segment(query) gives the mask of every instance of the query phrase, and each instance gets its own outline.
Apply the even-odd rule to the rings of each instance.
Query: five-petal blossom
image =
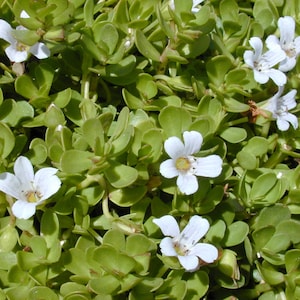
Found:
[[[296,37],[294,40],[295,30],[295,20],[289,16],[285,16],[278,19],[278,25],[280,33],[280,40],[274,35],[270,35],[266,40],[267,47],[270,49],[276,49],[276,47],[280,46],[282,50],[286,53],[286,58],[280,62],[279,66],[279,70],[285,72],[289,71],[295,67],[296,63],[296,59],[300,52],[300,37]]]
[[[287,131],[290,125],[291,124],[295,130],[298,126],[298,120],[296,116],[288,112],[291,109],[295,108],[297,104],[295,98],[297,91],[293,89],[283,96],[281,96],[285,87],[281,86],[276,94],[271,98],[267,102],[263,107],[264,108],[272,113],[272,117],[276,120],[277,127],[282,131]]]
[[[197,243],[207,232],[209,228],[209,222],[205,219],[196,215],[191,217],[188,223],[181,233],[178,225],[174,217],[170,215],[166,215],[157,219],[153,219],[154,223],[159,226],[162,232],[166,237],[161,240],[160,244],[160,248],[163,255],[177,257],[181,265],[188,271],[192,272],[197,270],[201,266],[201,262],[210,263],[214,262],[218,257],[218,251],[216,247],[210,244],[204,243]]]
[[[171,158],[161,163],[160,168],[160,173],[167,178],[172,178],[178,176],[177,181],[177,185],[182,193],[189,195],[195,193],[198,189],[198,182],[196,176],[201,176],[213,178],[219,176],[222,170],[222,160],[220,156],[216,155],[210,155],[206,157],[196,157],[192,155],[199,152],[203,141],[203,137],[199,132],[193,131],[184,131],[183,136],[184,144],[179,138],[174,136],[167,139],[164,144],[165,151]]]
[[[267,82],[270,78],[274,81],[276,85],[281,86],[285,84],[287,80],[286,75],[282,72],[274,68],[273,67],[285,59],[286,55],[279,45],[271,49],[264,53],[263,52],[263,45],[262,40],[258,37],[252,37],[249,41],[250,44],[254,50],[254,51],[249,50],[245,51],[244,56],[244,61],[253,69],[254,73],[254,79],[259,83],[263,84]]]
[[[5,52],[11,62],[22,62],[27,60],[29,52],[35,56],[40,59],[44,59],[50,57],[50,51],[44,43],[38,42],[31,46],[25,45],[17,40],[13,35],[13,29],[9,23],[4,20],[0,19],[0,38],[3,39],[10,44],[5,50]],[[18,26],[15,30],[28,30],[22,26]]]
[[[33,167],[29,159],[21,155],[15,162],[14,167],[14,171],[15,175],[7,172],[0,174],[0,190],[18,200],[13,204],[12,209],[13,214],[18,218],[23,219],[27,219],[34,215],[36,207],[58,191],[61,185],[60,179],[55,174],[59,171],[55,168],[49,167],[40,169],[34,174]]]

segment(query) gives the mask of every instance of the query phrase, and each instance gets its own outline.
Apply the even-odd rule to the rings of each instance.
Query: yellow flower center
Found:
[[[28,48],[29,47],[20,42],[17,42],[17,46],[16,47],[17,51],[27,51]]]
[[[181,245],[179,242],[175,242],[173,243],[174,249],[179,256],[186,256],[188,254],[189,250],[185,245]]]
[[[26,197],[28,202],[33,203],[34,203],[39,201],[42,195],[37,191],[28,191],[28,193],[27,191],[25,195]]]
[[[187,171],[191,168],[191,164],[188,158],[184,157],[181,157],[177,159],[175,164],[177,169],[180,171]]]

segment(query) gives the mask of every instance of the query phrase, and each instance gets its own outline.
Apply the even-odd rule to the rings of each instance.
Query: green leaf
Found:
[[[248,234],[249,232],[249,228],[247,223],[240,221],[236,221],[228,226],[227,229],[226,234],[224,238],[224,245],[227,247],[229,247],[237,245],[243,242],[245,238]]]
[[[68,150],[64,152],[61,158],[61,167],[64,172],[69,173],[78,173],[86,170],[92,167],[93,163],[92,159],[94,155],[91,153],[85,151],[75,150],[71,149],[73,150]]]
[[[110,183],[110,184],[116,188],[122,188],[127,187],[134,183],[136,180],[138,176],[138,172],[135,168],[115,162],[111,161],[110,167],[104,171],[105,176]]]
[[[0,155],[2,158],[6,158],[12,151],[15,145],[15,137],[14,135],[9,128],[5,123],[0,122]]]
[[[135,268],[136,264],[135,260],[132,258],[126,255],[121,253],[113,247],[111,246],[106,245],[102,245],[102,246],[96,249],[93,253],[93,259],[98,263],[108,272],[112,274],[115,274],[121,277],[123,277],[129,273]]]
[[[241,167],[242,167],[247,170],[255,170],[258,166],[258,160],[256,156],[250,152],[244,150],[240,150],[242,151],[238,152],[236,157]]]
[[[33,82],[30,76],[26,75],[24,75],[17,77],[17,79],[15,81],[15,89],[17,93],[24,97],[28,99],[32,99],[38,97],[39,95],[39,91],[35,84]]]
[[[244,128],[234,127],[231,127],[227,128],[220,133],[220,137],[227,141],[231,143],[238,143],[246,139],[247,137],[247,132]]]
[[[60,230],[59,221],[57,215],[53,212],[49,210],[46,210],[43,215],[41,221],[41,233],[45,240],[46,240],[47,246],[49,248],[51,248],[58,239]]]
[[[269,241],[274,234],[275,232],[275,227],[273,226],[268,226],[260,228],[259,229],[254,231],[252,234],[254,240],[255,246],[256,251],[259,252]]]
[[[195,272],[190,276],[188,276],[187,281],[187,288],[186,299],[195,300],[201,299],[206,293],[208,291],[209,285],[209,278],[207,273],[203,271],[197,271],[199,272]]]
[[[111,192],[110,193],[110,200],[114,203],[122,207],[128,207],[136,203],[142,199],[146,193],[147,191],[147,187],[145,186],[134,186],[125,188],[121,189],[118,189]]]
[[[57,295],[54,291],[47,287],[43,286],[35,286],[37,287],[33,287],[29,292],[29,299],[34,300],[46,299],[49,300],[57,300],[59,299]]]
[[[137,48],[141,54],[150,59],[156,62],[159,62],[160,60],[160,53],[156,49],[148,40],[144,34],[141,30],[137,29],[135,32],[135,43]]]
[[[226,56],[222,55],[218,56],[216,56],[209,60],[206,65],[207,71],[208,76],[210,80],[216,87],[221,87],[224,82],[224,80],[225,76],[232,67],[232,63],[230,59]]]
[[[164,131],[164,133],[166,137],[175,136],[182,138],[182,132],[188,130],[188,129],[192,122],[190,113],[186,110],[180,107],[169,106],[164,108],[163,108],[160,113],[158,119],[160,124]]]
[[[91,279],[88,284],[89,289],[90,289],[95,293],[101,295],[101,297],[104,297],[104,295],[115,295],[120,288],[120,282],[117,278],[110,274],[106,274],[98,278]],[[104,299],[106,298],[102,298],[100,299]]]
[[[93,29],[95,37],[95,40],[98,46],[102,49],[108,54],[106,55],[112,55],[114,51],[115,50],[119,40],[119,35],[117,30],[113,24],[108,22],[99,22],[101,23],[96,23],[96,24]]]

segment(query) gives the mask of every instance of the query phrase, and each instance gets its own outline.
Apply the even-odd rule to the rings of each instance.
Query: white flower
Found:
[[[178,176],[177,181],[177,185],[182,193],[189,195],[195,193],[198,188],[198,182],[196,176],[213,177],[217,177],[222,172],[222,159],[217,155],[210,155],[206,157],[195,157],[191,154],[197,153],[200,149],[203,141],[202,135],[198,132],[194,131],[185,131],[183,135],[184,144],[178,137],[171,137],[166,140],[164,144],[165,151],[171,158],[161,163],[160,168],[160,173],[167,178],[172,178]]]
[[[153,219],[154,223],[159,226],[162,232],[166,237],[161,240],[160,247],[162,254],[168,256],[174,256],[178,257],[180,263],[186,270],[191,272],[199,269],[201,263],[200,259],[206,263],[213,263],[218,257],[218,251],[215,246],[205,243],[197,243],[207,232],[209,228],[209,224],[207,220],[201,217],[196,215],[191,218],[186,226],[181,233],[178,225],[174,217],[169,215],[167,215],[157,219]]]
[[[268,48],[271,49],[275,48],[279,46],[284,50],[286,54],[286,58],[281,62],[280,61],[279,70],[285,72],[289,71],[295,67],[296,63],[296,59],[300,52],[300,36],[294,39],[295,31],[295,22],[293,18],[289,16],[285,16],[278,19],[278,25],[280,33],[280,40],[275,35],[271,35],[267,38],[266,43]]]
[[[193,0],[192,10],[190,10],[194,13],[196,13],[201,9],[197,8],[198,5],[204,1],[205,0]]]
[[[29,159],[21,155],[15,162],[14,167],[14,171],[15,175],[7,172],[0,174],[0,190],[5,193],[17,199],[17,201],[13,204],[12,209],[13,214],[18,218],[23,219],[27,219],[34,215],[36,207],[58,191],[61,185],[60,179],[55,175],[58,170],[55,168],[49,167],[40,169],[34,174],[33,167]]]
[[[5,50],[5,52],[9,59],[13,62],[22,62],[27,60],[29,52],[35,56],[40,59],[44,59],[50,57],[50,51],[44,43],[38,42],[31,46],[25,45],[14,38],[13,33],[12,35],[14,29],[10,26],[10,24],[0,18],[0,38],[3,39],[10,44]],[[22,26],[18,26],[15,30],[28,30]]]
[[[245,51],[244,56],[244,61],[253,69],[254,73],[254,77],[257,82],[263,84],[267,82],[270,78],[274,81],[276,85],[281,86],[285,84],[287,79],[286,80],[286,75],[282,72],[273,68],[272,67],[285,59],[286,55],[284,51],[278,46],[273,48],[269,50],[263,54],[262,52],[263,48],[263,44],[260,38],[256,37],[252,37],[249,41],[250,44],[254,50],[254,51],[249,50]]]
[[[285,95],[281,97],[282,92],[283,94],[284,86],[278,88],[278,92],[271,98],[267,102],[263,108],[271,112],[273,117],[276,121],[277,127],[282,131],[287,131],[291,123],[295,130],[298,126],[298,120],[296,116],[288,112],[292,108],[296,107],[297,103],[296,104],[295,98],[297,91],[294,89]]]
[[[201,9],[197,8],[198,5],[204,1],[205,0],[193,0],[193,2],[191,12],[196,13]],[[175,9],[175,5],[174,0],[170,0],[169,3],[170,8],[174,11]]]

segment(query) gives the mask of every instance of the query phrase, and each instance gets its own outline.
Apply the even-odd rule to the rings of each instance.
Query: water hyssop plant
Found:
[[[163,300],[227,300],[231,299],[300,300],[300,141],[299,121],[300,61],[300,0],[1,0],[0,5],[0,300]]]

